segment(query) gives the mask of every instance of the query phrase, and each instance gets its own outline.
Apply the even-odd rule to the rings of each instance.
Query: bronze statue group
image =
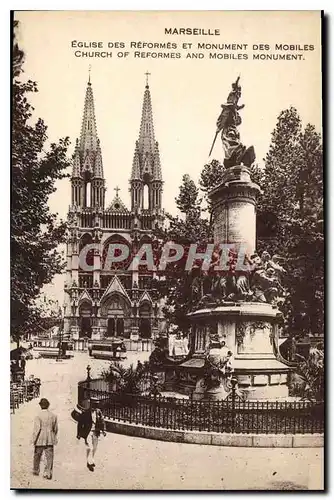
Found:
[[[222,271],[215,270],[219,262],[220,258],[219,252],[216,253],[208,271],[202,271],[200,267],[194,267],[191,272],[191,278],[192,300],[193,308],[197,308],[201,306],[213,305],[228,301],[244,301],[265,302],[273,304],[277,304],[278,300],[284,295],[283,278],[286,271],[279,263],[280,258],[277,254],[272,257],[265,250],[260,257],[256,252],[249,257],[246,254],[243,264],[242,269],[238,271],[238,254],[230,249],[226,269]]]

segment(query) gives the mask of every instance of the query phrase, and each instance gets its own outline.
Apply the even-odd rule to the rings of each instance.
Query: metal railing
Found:
[[[41,382],[39,378],[32,378],[15,383],[16,382],[10,382],[10,404],[11,412],[15,414],[15,410],[19,408],[20,404],[30,401],[34,398],[40,397],[40,390]]]
[[[101,380],[92,380],[88,382],[80,382],[78,386],[78,403],[81,407],[92,396],[98,398],[104,415],[108,418],[131,423],[176,430],[194,430],[224,433],[291,434],[324,433],[324,402],[315,403],[308,401],[245,401],[240,398],[234,388],[226,400],[219,401],[196,401],[192,399],[183,399],[164,397],[159,395],[151,396],[120,394],[110,391],[100,390]]]

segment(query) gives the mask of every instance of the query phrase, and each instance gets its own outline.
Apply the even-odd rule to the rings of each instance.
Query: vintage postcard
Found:
[[[321,11],[15,11],[12,17],[12,138],[10,411],[11,415],[11,489],[130,490],[324,490],[324,278],[321,32]]]

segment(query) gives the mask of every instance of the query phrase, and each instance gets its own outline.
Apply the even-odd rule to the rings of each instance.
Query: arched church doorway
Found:
[[[91,304],[85,303],[84,303],[80,306],[79,310],[80,322],[79,320],[80,328],[79,337],[86,337],[91,338],[92,332],[92,308]]]
[[[130,312],[130,305],[124,296],[117,293],[114,293],[106,299],[101,308],[101,315],[105,318],[106,322],[106,329],[105,333],[106,337],[121,337],[126,338],[130,337],[130,329],[131,325]]]
[[[107,331],[106,336],[109,337],[114,337],[115,335],[115,319],[113,318],[108,318],[107,327]]]
[[[150,319],[146,318],[140,318],[139,327],[139,333],[140,337],[146,339],[151,338],[151,323]]]
[[[142,338],[146,339],[151,338],[151,329],[152,331],[151,322],[151,304],[147,302],[148,303],[144,303],[140,306],[139,313],[140,318],[139,319],[139,336]]]
[[[121,316],[120,318],[117,318],[116,323],[116,333],[118,337],[122,337],[124,334],[124,320]]]
[[[107,331],[106,336],[109,337],[123,337],[124,335],[124,321],[123,317],[118,317],[114,318],[108,318],[107,327]]]

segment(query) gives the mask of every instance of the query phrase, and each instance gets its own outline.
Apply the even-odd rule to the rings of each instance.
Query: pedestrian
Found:
[[[57,443],[58,424],[56,415],[49,411],[50,402],[46,398],[42,398],[39,403],[41,409],[35,419],[34,426],[33,436],[32,440],[34,447],[33,474],[38,476],[40,471],[40,463],[43,452],[45,453],[46,463],[43,477],[47,479],[52,479],[53,469],[54,447]]]
[[[105,422],[101,411],[98,407],[99,400],[96,398],[91,398],[89,402],[89,407],[79,415],[78,419],[77,434],[77,439],[83,438],[86,446],[86,450],[87,468],[93,472],[95,467],[94,459],[98,446],[98,442],[101,432],[106,436],[105,429]]]

